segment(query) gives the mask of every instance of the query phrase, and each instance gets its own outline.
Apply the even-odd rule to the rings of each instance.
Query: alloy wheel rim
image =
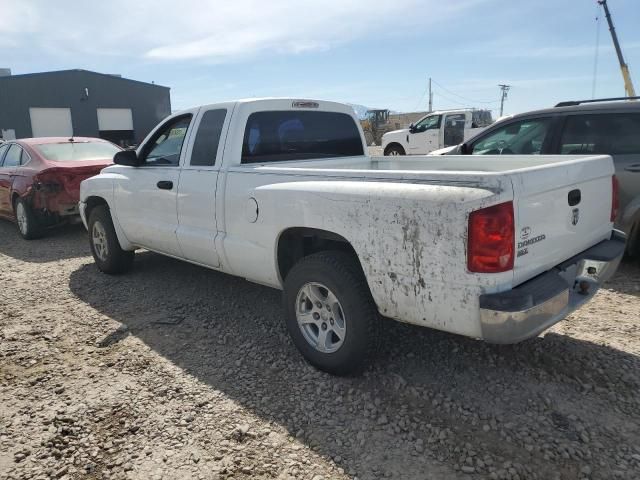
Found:
[[[24,205],[22,203],[18,203],[16,209],[16,218],[20,232],[24,235],[27,233],[27,222],[28,222]]]
[[[100,222],[96,221],[93,226],[92,231],[92,240],[94,248],[96,255],[100,260],[105,261],[107,260],[108,252],[108,246],[106,236],[106,232],[104,228]]]
[[[397,150],[393,150],[390,152],[390,156],[399,156],[399,154]]]
[[[299,327],[306,341],[315,349],[323,353],[334,353],[343,345],[346,335],[346,321],[343,309],[335,294],[323,284],[316,282],[311,282],[301,286],[296,299],[296,316]]]

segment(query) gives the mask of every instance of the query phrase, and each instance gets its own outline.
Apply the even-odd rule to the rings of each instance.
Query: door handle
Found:
[[[626,171],[633,172],[640,172],[640,164],[633,164],[626,167],[625,168]]]
[[[159,189],[170,190],[173,188],[173,182],[171,181],[160,181],[156,184]]]

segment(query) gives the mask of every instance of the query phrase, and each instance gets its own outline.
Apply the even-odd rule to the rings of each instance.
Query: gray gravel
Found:
[[[266,478],[319,480],[339,478],[458,479],[640,478],[640,267],[629,261],[595,300],[542,337],[514,346],[498,347],[444,333],[388,322],[384,330],[385,342],[375,363],[359,378],[333,378],[306,365],[289,340],[283,323],[279,292],[148,252],[137,253],[133,272],[116,278],[100,274],[93,264],[82,227],[54,230],[44,239],[28,242],[19,239],[12,224],[0,223],[0,479],[108,479]]]

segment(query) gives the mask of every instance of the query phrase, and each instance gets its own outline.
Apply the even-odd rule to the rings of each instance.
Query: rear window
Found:
[[[252,113],[248,118],[243,141],[242,163],[260,163],[319,158],[329,158],[364,155],[361,137],[355,122],[351,116],[343,113],[308,111],[272,111]]]
[[[111,143],[101,142],[66,142],[64,143],[53,143],[34,145],[33,146],[40,154],[48,160],[58,162],[96,160],[111,160],[115,154],[121,149]]]

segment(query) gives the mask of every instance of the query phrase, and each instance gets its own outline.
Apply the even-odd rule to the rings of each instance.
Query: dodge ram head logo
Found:
[[[579,208],[574,208],[572,211],[572,225],[576,226],[579,221]]]
[[[520,236],[522,240],[527,240],[531,232],[531,228],[527,226],[526,226],[521,229],[521,233]]]

